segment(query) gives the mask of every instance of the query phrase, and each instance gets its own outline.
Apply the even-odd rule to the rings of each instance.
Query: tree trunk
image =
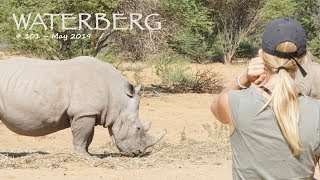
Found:
[[[225,64],[231,64],[232,58],[232,54],[231,56],[229,52],[227,52],[224,56],[224,60]]]

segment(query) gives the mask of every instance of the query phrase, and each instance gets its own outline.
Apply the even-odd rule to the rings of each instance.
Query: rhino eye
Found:
[[[141,127],[138,126],[137,129],[139,132],[141,129]]]

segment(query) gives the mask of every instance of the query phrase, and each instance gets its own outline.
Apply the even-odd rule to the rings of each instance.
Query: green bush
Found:
[[[245,41],[241,42],[239,47],[235,55],[236,58],[254,58],[257,54],[259,47],[257,44],[251,41]]]
[[[94,55],[94,49],[93,42],[97,40],[99,36],[102,32],[96,30],[89,31],[88,29],[84,30],[61,30],[61,24],[57,21],[53,22],[54,30],[44,30],[44,28],[40,26],[34,26],[31,30],[17,29],[12,17],[12,12],[19,16],[22,14],[26,15],[32,13],[30,21],[34,20],[36,13],[42,14],[47,13],[59,14],[60,13],[70,13],[77,14],[85,12],[88,13],[93,14],[97,12],[104,13],[111,17],[111,13],[109,9],[114,9],[115,7],[121,0],[111,0],[107,2],[94,0],[80,1],[51,0],[34,2],[34,0],[7,0],[1,1],[0,12],[0,39],[9,45],[5,49],[12,51],[18,51],[27,54],[43,57],[46,59],[67,59],[81,55]],[[73,33],[80,33],[91,34],[92,38],[81,39],[73,40],[69,39],[65,41],[61,40],[48,38],[33,39],[15,38],[19,33],[23,36],[26,34],[38,34],[42,36],[46,35],[49,36],[57,33],[70,36]],[[75,20],[71,20],[67,21],[75,26],[79,23]],[[48,17],[43,19],[48,26]],[[95,31],[95,39],[93,36]]]
[[[316,37],[318,38],[315,38],[308,42],[308,47],[313,56],[317,57],[317,63],[320,63],[319,56],[320,58],[320,37]]]
[[[190,67],[186,66],[188,65],[186,61],[177,56],[173,57],[169,57],[163,56],[155,62],[156,74],[161,78],[162,82],[158,87],[174,93],[185,93],[189,92],[202,93],[215,93],[219,92],[222,88],[222,78],[219,74],[215,73],[210,70],[192,72]]]
[[[98,56],[96,57],[102,61],[112,64],[116,66],[123,61],[123,55],[120,51],[118,45],[114,44],[113,44],[106,48],[97,55]]]
[[[177,58],[172,58],[164,56],[163,56],[158,60],[154,62],[156,62],[155,64],[156,74],[162,79],[163,83],[167,84],[171,84],[174,86],[178,85],[190,87],[194,85],[195,83],[195,79],[190,72],[190,68],[186,66],[186,62],[179,58],[180,57],[174,56]]]
[[[163,4],[163,9],[164,18],[168,19],[170,24],[167,26],[171,26],[171,34],[168,35],[169,37],[167,41],[170,48],[174,50],[177,54],[185,55],[194,60],[199,62],[210,58],[214,55],[211,50],[215,36],[215,34],[213,31],[215,24],[210,17],[210,10],[204,5],[203,1],[199,0],[164,0],[162,4]]]

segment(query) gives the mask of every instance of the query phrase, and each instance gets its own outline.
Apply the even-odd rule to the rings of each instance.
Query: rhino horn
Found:
[[[148,136],[146,144],[147,147],[151,147],[152,146],[162,139],[165,135],[167,132],[166,130],[163,130],[161,131],[157,134],[153,136]]]
[[[150,122],[143,123],[143,126],[146,133],[150,128],[152,124],[152,122],[148,121]]]

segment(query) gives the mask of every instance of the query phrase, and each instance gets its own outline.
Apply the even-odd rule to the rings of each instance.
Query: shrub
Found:
[[[167,43],[169,47],[177,53],[188,57],[198,62],[209,59],[217,54],[211,54],[215,51],[210,51],[212,47],[215,36],[214,31],[215,24],[210,17],[210,9],[206,7],[204,2],[200,0],[162,0],[162,13],[164,17],[169,28],[168,33]]]
[[[112,64],[117,67],[118,67],[121,62],[124,61],[123,55],[120,51],[118,46],[114,44],[106,48],[97,55],[96,57],[102,61],[105,62]]]
[[[166,57],[161,57],[155,64],[156,74],[161,78],[162,82],[158,85],[152,85],[164,89],[172,93],[185,93],[189,92],[196,93],[215,93],[219,92],[222,88],[222,77],[218,74],[209,69],[203,71],[197,70],[195,73],[191,71],[190,67],[188,67],[186,61],[179,59],[174,59]]]

